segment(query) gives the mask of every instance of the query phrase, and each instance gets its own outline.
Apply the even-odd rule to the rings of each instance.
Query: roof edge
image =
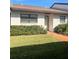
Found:
[[[30,6],[17,5],[13,5],[9,7],[11,8],[9,9],[14,10],[18,10],[23,11],[21,10],[26,11],[32,11],[37,12],[50,13],[56,13],[67,14],[67,11],[59,10],[48,8],[43,8]]]
[[[55,4],[64,5],[68,5],[68,3],[55,3],[49,8],[52,8]]]

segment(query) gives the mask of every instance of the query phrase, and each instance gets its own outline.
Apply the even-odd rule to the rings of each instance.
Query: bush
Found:
[[[54,28],[54,32],[66,35],[68,35],[68,24],[61,24],[59,25]]]
[[[10,34],[11,36],[20,35],[28,35],[41,34],[46,34],[47,32],[44,28],[40,26],[34,26],[36,25],[32,26],[11,26],[10,29]]]

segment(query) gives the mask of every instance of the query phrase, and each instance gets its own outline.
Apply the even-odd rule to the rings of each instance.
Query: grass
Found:
[[[31,35],[29,36],[11,36],[11,38],[10,45],[11,43],[10,47],[11,45],[10,51],[10,55],[11,53],[10,59],[67,59],[67,42],[60,42],[54,38],[51,37],[47,35]]]
[[[27,36],[11,36],[10,45],[11,43],[11,49],[13,47],[26,46],[31,45],[35,45],[47,43],[59,41],[55,39],[50,36],[46,35],[29,35]]]

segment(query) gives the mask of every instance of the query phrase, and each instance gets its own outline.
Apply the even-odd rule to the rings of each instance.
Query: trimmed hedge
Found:
[[[54,32],[66,35],[68,35],[68,24],[61,24],[59,25],[54,28]]]
[[[47,30],[40,26],[33,25],[35,26],[11,26],[10,29],[10,34],[11,36],[22,35],[28,35],[41,34],[46,34],[47,32]]]

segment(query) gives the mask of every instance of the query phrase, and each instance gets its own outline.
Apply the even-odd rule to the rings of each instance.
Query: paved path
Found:
[[[48,31],[48,35],[52,36],[61,41],[68,41],[68,36],[62,35],[57,33],[51,32]]]

